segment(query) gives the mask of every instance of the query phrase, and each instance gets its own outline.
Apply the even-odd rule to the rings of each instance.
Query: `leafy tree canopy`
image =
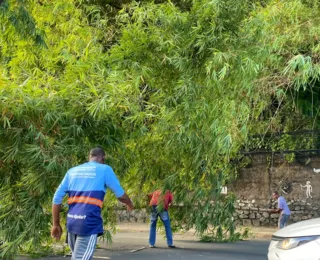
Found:
[[[287,1],[218,0],[162,1],[87,1],[73,0],[11,1],[1,2],[0,9],[0,98],[1,113],[0,138],[0,238],[5,242],[1,250],[3,255],[9,256],[17,252],[18,247],[26,251],[42,250],[49,239],[52,195],[67,169],[73,165],[84,161],[91,146],[102,145],[108,152],[110,162],[130,194],[143,206],[144,195],[157,187],[170,188],[175,192],[176,202],[185,205],[173,211],[174,226],[187,229],[195,227],[199,235],[207,240],[232,241],[240,238],[233,221],[234,195],[221,196],[221,188],[236,177],[237,170],[243,166],[241,151],[265,148],[278,149],[317,148],[317,140],[284,136],[281,140],[265,141],[266,134],[318,128],[319,106],[319,11],[318,1],[291,0]],[[105,216],[110,219],[113,205],[108,198]],[[249,136],[257,134],[262,137],[254,139]]]

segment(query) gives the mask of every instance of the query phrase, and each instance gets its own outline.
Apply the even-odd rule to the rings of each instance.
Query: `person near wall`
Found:
[[[279,195],[278,191],[274,191],[273,194],[273,198],[278,201],[277,209],[273,210],[270,210],[271,213],[280,213],[278,224],[278,228],[281,229],[285,227],[286,226],[289,219],[291,213],[289,208],[284,197]]]
[[[151,212],[150,221],[149,247],[152,248],[156,247],[155,246],[156,238],[156,228],[158,217],[160,218],[163,223],[165,227],[166,236],[167,242],[168,247],[173,248],[175,248],[173,241],[172,233],[169,215],[168,210],[173,200],[173,194],[168,190],[163,194],[162,190],[157,190],[152,193],[148,195],[150,199]],[[161,206],[160,203],[164,203]]]
[[[105,158],[105,151],[101,148],[95,148],[90,151],[89,162],[77,166],[69,169],[56,191],[54,195],[52,208],[53,224],[51,231],[51,236],[58,240],[61,238],[62,230],[60,223],[60,213],[62,201],[65,195],[68,194],[68,200],[69,208],[67,216],[67,237],[68,243],[72,252],[72,260],[88,260],[92,259],[98,236],[103,234],[103,221],[101,215],[101,211],[107,187],[113,192],[119,201],[127,205],[128,210],[133,210],[133,205],[130,199],[121,186],[117,177],[110,166],[104,164]]]

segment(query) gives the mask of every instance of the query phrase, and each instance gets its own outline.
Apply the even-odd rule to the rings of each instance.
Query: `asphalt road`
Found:
[[[194,237],[186,236],[175,236],[175,244],[178,248],[172,249],[168,248],[162,236],[158,236],[157,241],[157,248],[148,248],[147,243],[147,234],[120,233],[114,241],[113,249],[108,254],[104,253],[106,249],[100,249],[96,251],[96,257],[108,256],[111,260],[122,260],[126,259],[130,260],[147,259],[159,260],[165,259],[204,260],[245,260],[249,259],[256,260],[266,260],[267,250],[269,242],[267,241],[242,241],[235,243],[202,243],[197,241]],[[127,246],[130,241],[132,245],[128,248]],[[135,252],[134,250],[140,250]]]
[[[170,259],[174,260],[178,259],[189,260],[256,260],[266,260],[269,241],[242,241],[234,243],[202,243],[198,241],[196,237],[188,235],[175,235],[174,238],[175,244],[178,248],[172,249],[167,247],[163,235],[157,235],[157,241],[156,248],[149,248],[147,243],[148,239],[148,232],[119,232],[114,236],[112,245],[108,245],[102,242],[99,243],[99,248],[95,250],[94,260],[109,260],[107,259],[116,260],[157,260]],[[43,258],[38,258],[38,260],[65,260],[70,259],[70,256],[51,256]],[[20,258],[20,260],[26,260],[21,258]]]
[[[174,249],[168,249],[164,247],[153,249],[148,248],[135,252],[122,251],[103,252],[103,250],[97,250],[95,256],[96,259],[126,260],[124,259],[133,260],[144,260],[151,259],[155,260],[170,259],[198,260],[245,260],[249,259],[260,260],[266,260],[267,249],[268,243],[264,242],[244,242],[226,245],[222,244],[208,244],[204,246],[200,246],[193,242],[186,247],[181,247]]]

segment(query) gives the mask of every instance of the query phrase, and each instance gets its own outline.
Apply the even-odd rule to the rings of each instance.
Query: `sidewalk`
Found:
[[[249,227],[239,226],[239,231],[246,229],[244,228],[249,228],[250,232],[250,236],[247,240],[271,240],[272,234],[277,231],[277,227],[257,227],[251,226]],[[149,223],[141,223],[121,222],[123,223],[118,223],[116,227],[116,230],[120,232],[149,232]],[[174,234],[177,234],[187,236],[191,236],[196,238],[195,231],[196,230],[190,230],[186,232],[179,232]]]

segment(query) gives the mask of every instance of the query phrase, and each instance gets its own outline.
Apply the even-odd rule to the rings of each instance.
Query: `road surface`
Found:
[[[176,260],[180,259],[187,260],[254,260],[267,260],[267,255],[268,241],[242,241],[234,243],[204,243],[198,242],[194,236],[186,235],[175,235],[174,239],[177,248],[173,249],[167,247],[163,235],[157,235],[157,248],[149,248],[147,243],[148,237],[148,232],[118,232],[114,237],[112,247],[100,241],[99,248],[95,251],[94,260],[148,260],[158,260],[169,259]],[[63,260],[70,259],[70,257],[56,256],[52,256],[38,259],[41,260]]]

